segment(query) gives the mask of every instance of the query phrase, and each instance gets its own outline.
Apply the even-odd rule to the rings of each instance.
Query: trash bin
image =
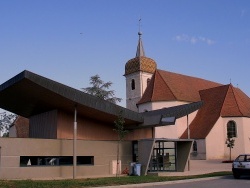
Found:
[[[131,162],[130,165],[129,171],[129,175],[134,175],[134,166],[136,163],[135,162]]]
[[[141,174],[141,164],[137,163],[135,164],[134,165],[134,175],[136,176],[140,176]]]

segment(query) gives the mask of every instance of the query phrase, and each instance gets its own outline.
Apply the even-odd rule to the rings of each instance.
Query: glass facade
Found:
[[[172,141],[156,141],[154,145],[153,151],[149,166],[149,171],[153,172],[154,171],[176,171],[176,142]]]

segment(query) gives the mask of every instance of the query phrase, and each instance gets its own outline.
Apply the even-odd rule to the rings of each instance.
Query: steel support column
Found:
[[[77,159],[77,153],[76,149],[77,151],[76,147],[78,146],[76,146],[77,142],[76,144],[77,138],[77,109],[75,106],[74,115],[74,128],[73,143],[73,179],[77,178],[76,177],[76,173]]]

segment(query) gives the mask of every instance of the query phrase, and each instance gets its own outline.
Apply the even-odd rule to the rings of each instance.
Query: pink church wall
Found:
[[[155,132],[155,137],[158,138],[179,138],[187,128],[187,118],[185,115],[184,117],[177,119],[175,125],[160,127],[156,127]],[[160,101],[158,102],[157,102],[142,104],[139,107],[139,112],[149,111],[159,109],[171,107],[185,104],[189,104],[187,102],[179,101],[167,101],[169,102],[164,101]],[[188,118],[189,124],[190,124],[196,115],[198,111],[194,111],[196,112],[191,113]]]

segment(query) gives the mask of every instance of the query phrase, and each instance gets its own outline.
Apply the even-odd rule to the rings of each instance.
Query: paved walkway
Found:
[[[220,160],[190,160],[190,170],[186,170],[185,172],[170,172],[165,175],[172,176],[181,176],[194,175],[205,174],[214,172],[227,171],[231,171],[232,169],[232,163],[222,163],[222,161]]]
[[[211,173],[215,172],[230,171],[232,170],[232,164],[230,163],[222,163],[222,161],[220,160],[191,160],[190,163],[190,170],[188,170],[184,172],[170,172],[159,174],[162,176],[182,176],[195,175]],[[152,187],[152,186],[168,184],[183,183],[193,181],[199,181],[211,179],[217,179],[222,177],[211,177],[209,178],[193,179],[181,180],[165,182],[157,182],[151,183],[137,184],[127,185],[113,186],[109,186],[105,188],[127,188]]]

